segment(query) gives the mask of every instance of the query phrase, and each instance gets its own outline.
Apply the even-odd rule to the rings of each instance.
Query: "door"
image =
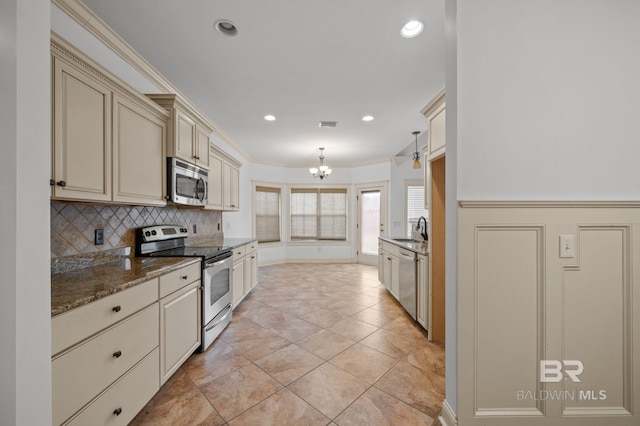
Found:
[[[357,187],[357,212],[358,210],[356,229],[357,227],[357,259],[359,263],[375,266],[378,264],[379,253],[378,236],[386,236],[387,210],[387,198],[386,183],[373,185]]]

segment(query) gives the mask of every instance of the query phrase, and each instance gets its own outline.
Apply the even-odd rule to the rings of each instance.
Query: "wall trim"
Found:
[[[463,200],[459,200],[458,204],[460,208],[640,208],[640,201],[576,201],[510,201],[506,200],[502,201]]]
[[[457,418],[456,414],[449,404],[446,399],[443,401],[441,414],[438,418],[438,420],[442,426],[457,426]]]

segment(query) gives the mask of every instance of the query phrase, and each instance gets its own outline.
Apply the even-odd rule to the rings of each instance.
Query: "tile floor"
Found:
[[[233,321],[206,352],[194,354],[161,389],[133,421],[132,425],[369,425],[432,425],[439,414],[444,396],[444,348],[428,341],[425,333],[379,283],[375,267],[353,264],[284,264],[259,268],[259,284],[235,310]]]

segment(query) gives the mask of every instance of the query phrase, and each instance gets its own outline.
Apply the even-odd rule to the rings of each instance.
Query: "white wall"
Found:
[[[390,173],[391,175],[389,193],[389,201],[390,211],[388,231],[388,236],[393,237],[406,237],[406,231],[407,227],[405,214],[406,214],[405,204],[406,204],[405,184],[406,180],[424,180],[424,168],[426,165],[421,162],[422,167],[419,169],[413,169],[413,161],[408,158],[400,164],[396,165],[392,162],[390,166]]]
[[[0,423],[10,425],[51,425],[51,374],[50,285],[49,190],[48,181],[50,174],[50,125],[49,0],[22,1],[9,0],[0,2],[0,139],[0,264],[3,279],[0,288],[0,412],[2,417]]]
[[[464,200],[635,200],[640,199],[640,175],[637,171],[640,154],[638,116],[640,93],[640,56],[637,51],[640,40],[640,3],[636,0],[538,0],[458,0],[458,171],[458,198]]]

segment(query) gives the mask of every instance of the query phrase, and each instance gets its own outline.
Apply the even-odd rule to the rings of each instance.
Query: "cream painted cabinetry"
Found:
[[[125,203],[147,205],[166,205],[165,194],[165,164],[166,121],[168,113],[100,67],[68,44],[52,35],[51,48],[53,74],[52,81],[53,108],[52,113],[52,197],[58,199]]]
[[[446,107],[445,98],[446,94],[443,88],[426,107],[420,112],[427,118],[428,124],[428,141],[426,153],[428,160],[435,159],[445,154],[446,150]]]
[[[393,244],[385,242],[382,242],[382,264],[383,262],[382,272],[383,284],[392,295],[397,299],[399,298],[399,248]]]
[[[200,299],[200,263],[195,263],[53,317],[51,322],[52,332],[52,382],[53,424],[105,424],[126,425],[154,395],[160,387],[200,345],[201,314]]]
[[[119,95],[113,94],[113,201],[157,205],[165,205],[166,186],[165,184],[166,166],[165,158],[166,118]]]
[[[428,331],[428,337],[431,341],[431,320],[430,322],[431,287],[429,284],[429,257],[426,255],[417,254],[417,261],[417,321],[422,327]]]
[[[208,170],[209,166],[209,156],[210,134],[214,131],[211,123],[181,96],[177,94],[147,94],[146,96],[168,111],[170,115],[168,129],[167,156],[176,157]]]
[[[160,277],[160,374],[160,385],[164,384],[173,374],[201,344],[200,324],[201,320],[200,264],[194,264]]]
[[[111,90],[97,79],[57,57],[52,57],[53,73],[53,148],[52,152],[53,162],[53,197],[82,200],[111,201]]]
[[[52,383],[53,423],[57,425],[66,421],[84,407],[100,407],[106,390],[113,403],[99,417],[107,417],[123,424],[127,424],[159,388],[158,363],[159,326],[158,319],[158,281],[156,279],[52,318],[52,330],[54,354],[52,361]],[[122,388],[122,392],[111,392],[117,381],[125,380],[126,376],[147,376],[149,367],[156,372],[148,381],[138,386],[137,395],[133,395],[131,390]]]
[[[258,280],[257,277],[258,253],[257,254],[258,243],[254,241],[245,245],[238,247],[233,250],[234,265],[233,274],[233,307],[235,308],[249,293],[256,285]]]
[[[210,149],[210,165],[208,197],[208,204],[205,209],[225,211],[238,211],[240,207],[239,198],[239,168],[241,164],[221,150],[211,144]]]

